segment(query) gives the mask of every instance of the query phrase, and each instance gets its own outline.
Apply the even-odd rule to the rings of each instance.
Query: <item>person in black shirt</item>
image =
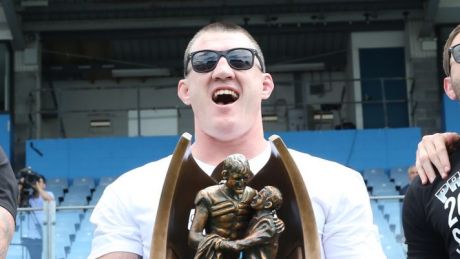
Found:
[[[453,170],[447,179],[443,179],[438,175],[432,184],[426,185],[422,184],[420,177],[416,177],[408,189],[403,204],[403,224],[406,241],[408,248],[408,258],[460,258],[460,204],[460,167],[460,149],[451,155],[451,162]]]
[[[17,182],[10,164],[8,159],[5,154],[2,148],[0,146],[0,259],[6,258],[7,250],[13,236],[15,228],[15,220],[17,209],[18,193],[18,189]]]
[[[408,251],[408,258],[460,258],[460,208],[459,204],[460,200],[460,148],[455,151],[460,139],[457,134],[449,133],[437,134],[423,137],[418,147],[416,165],[419,175],[408,188],[403,204],[403,225]],[[443,53],[443,65],[446,76],[444,80],[444,91],[451,100],[459,100],[460,96],[460,24],[450,34],[446,42]],[[428,180],[433,183],[426,186]],[[451,167],[451,174],[447,174]],[[446,154],[450,153],[450,157]]]

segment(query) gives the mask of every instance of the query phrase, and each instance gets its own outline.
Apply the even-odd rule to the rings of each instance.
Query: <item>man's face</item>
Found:
[[[261,124],[261,101],[269,97],[273,88],[273,82],[270,75],[261,71],[259,61],[255,57],[253,67],[247,70],[236,70],[230,67],[225,58],[221,56],[214,70],[206,73],[196,73],[188,62],[188,74],[185,79],[180,81],[178,87],[178,95],[184,103],[191,106],[194,112],[195,130],[217,139],[225,141],[231,140],[241,136],[250,131],[259,120]],[[205,32],[200,35],[191,47],[191,52],[207,49],[221,51],[237,48],[255,48],[253,43],[243,33],[235,32]]]
[[[255,210],[259,210],[263,209],[266,201],[266,194],[264,189],[258,192],[258,193],[253,199],[251,202],[250,206]]]
[[[415,166],[413,166],[409,168],[408,173],[409,182],[412,182],[414,178],[418,175],[417,170]]]
[[[460,64],[456,62],[452,56],[451,54],[450,59],[450,76],[445,79],[444,82],[444,88],[446,92],[446,93],[449,97],[450,98],[454,100],[459,100],[460,96]],[[460,34],[457,34],[454,39],[450,47],[460,44]]]
[[[248,181],[248,177],[246,174],[239,172],[234,172],[230,171],[229,173],[228,171],[228,178],[226,182],[226,186],[231,189],[237,194],[239,195],[243,193]]]

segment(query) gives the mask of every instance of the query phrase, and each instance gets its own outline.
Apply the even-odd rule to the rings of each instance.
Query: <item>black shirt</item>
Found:
[[[442,180],[438,174],[433,184],[422,185],[419,177],[416,177],[409,187],[403,202],[403,225],[407,246],[408,244],[408,258],[434,258],[438,259],[445,258],[460,258],[460,169],[460,149],[450,156],[450,162],[452,166],[452,171],[446,180]]]
[[[14,219],[16,217],[17,207],[18,191],[18,187],[17,182],[10,164],[8,159],[5,154],[2,148],[0,146],[0,206],[3,207],[11,213]]]

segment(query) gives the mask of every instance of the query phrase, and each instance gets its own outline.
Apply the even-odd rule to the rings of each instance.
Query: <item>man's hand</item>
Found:
[[[438,170],[442,178],[446,178],[450,170],[449,153],[454,151],[460,142],[460,135],[452,132],[447,132],[445,133],[439,133],[424,136],[418,145],[418,148],[416,154],[416,167],[422,183],[426,184],[428,180],[432,183],[435,178],[435,174],[434,167]]]
[[[284,222],[280,219],[278,218],[274,218],[275,227],[276,229],[276,233],[280,233],[284,231],[285,230],[285,226]]]
[[[38,181],[31,185],[31,186],[35,191],[39,192],[43,190],[39,184]]]

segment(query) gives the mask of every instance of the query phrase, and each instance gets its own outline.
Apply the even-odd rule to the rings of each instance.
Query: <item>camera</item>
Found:
[[[22,183],[24,191],[28,191],[33,189],[36,184],[40,179],[40,176],[29,167],[21,169],[17,172],[16,177],[18,183]]]

